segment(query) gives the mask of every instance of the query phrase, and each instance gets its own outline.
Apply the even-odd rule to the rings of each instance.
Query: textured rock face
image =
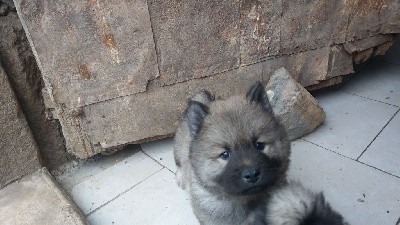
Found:
[[[31,173],[40,168],[40,160],[37,147],[25,118],[20,108],[3,69],[0,64],[0,155],[1,153],[0,162],[0,188],[9,183],[27,174]]]
[[[9,0],[0,0],[0,4],[6,7],[7,11],[0,17],[0,62],[8,76],[11,86],[14,91],[21,108],[21,114],[23,113],[29,126],[32,131],[32,135],[36,142],[44,165],[51,169],[66,162],[70,158],[67,154],[59,122],[54,120],[50,120],[46,118],[46,111],[41,94],[41,90],[43,86],[41,74],[31,49],[27,38],[12,2]]]
[[[290,140],[294,140],[313,131],[325,118],[325,113],[316,100],[309,92],[293,79],[287,70],[283,68],[280,68],[272,75],[266,87],[267,93],[275,114],[279,118],[286,129]]]
[[[56,2],[36,1],[15,1],[24,25],[29,36],[34,43],[33,50],[37,56],[38,64],[48,89],[51,93],[52,100],[57,104],[64,105],[70,108],[79,107],[114,98],[133,94],[145,91],[148,81],[158,76],[158,68],[153,38],[146,0],[132,1],[124,1],[120,0],[110,1],[64,1]]]
[[[353,61],[359,62],[373,54],[382,54],[391,43],[392,34],[400,33],[399,0],[315,0],[301,1],[279,0],[206,0],[202,1],[192,0],[183,1],[165,0],[112,1],[98,0],[85,1],[71,0],[60,1],[40,0],[14,0],[16,9],[24,27],[43,75],[48,106],[60,122],[68,151],[77,157],[87,158],[108,148],[117,148],[128,143],[135,143],[173,134],[187,99],[193,95],[193,91],[203,89],[217,89],[215,93],[226,96],[235,94],[257,80],[267,81],[278,68],[284,66],[296,81],[303,86],[313,89],[339,83],[342,76],[353,72]]]

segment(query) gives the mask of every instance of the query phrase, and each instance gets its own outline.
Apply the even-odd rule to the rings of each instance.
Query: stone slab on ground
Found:
[[[325,118],[325,113],[322,108],[318,103],[318,102],[310,93],[291,77],[288,71],[284,68],[280,68],[272,75],[266,87],[267,93],[274,112],[281,121],[287,132],[290,140],[294,140],[313,131]]]
[[[67,225],[84,225],[88,224],[85,218],[78,208],[67,196],[53,179],[45,167],[36,171],[34,174],[24,177],[18,181],[12,183],[0,190],[0,220],[2,224],[23,225],[21,224],[38,225],[56,225],[60,224]]]
[[[41,167],[40,160],[37,147],[32,135],[30,129],[20,108],[9,82],[6,74],[0,64],[0,151],[1,155],[0,160],[0,188],[5,185],[25,175],[33,172]]]

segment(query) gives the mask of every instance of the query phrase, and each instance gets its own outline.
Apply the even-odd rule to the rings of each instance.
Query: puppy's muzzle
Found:
[[[261,173],[259,168],[251,167],[247,167],[249,168],[245,168],[242,172],[242,178],[243,178],[245,182],[250,183],[255,183],[260,179],[260,175]]]

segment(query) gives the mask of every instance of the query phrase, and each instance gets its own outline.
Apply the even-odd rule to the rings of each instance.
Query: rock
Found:
[[[298,83],[294,80],[285,68],[280,68],[272,75],[266,87],[266,90],[274,112],[281,121],[287,132],[290,140],[294,140],[313,131],[325,118],[325,113],[314,97]]]
[[[34,140],[30,129],[21,110],[4,71],[0,64],[0,147],[1,152],[0,161],[0,188],[9,183],[25,175],[32,173],[41,167],[37,146]],[[2,205],[1,200],[0,205]]]
[[[147,4],[147,1],[106,1],[102,2],[90,1],[62,1],[58,2],[50,1],[27,1],[15,0],[15,5],[30,42],[34,43],[33,48],[47,89],[51,91],[53,102],[59,105],[64,105],[71,109],[123,96],[134,94],[145,91],[148,81],[154,79],[158,76],[158,68],[155,47]]]
[[[240,32],[240,5],[239,1],[222,0],[218,1],[209,0],[197,1],[162,1],[148,0],[151,23],[158,57],[159,71],[160,76],[157,81],[160,86],[173,84],[197,78],[209,76],[239,67],[240,57],[240,42],[239,38]]]
[[[374,49],[373,48],[369,48],[371,49],[367,49],[359,52],[354,53],[353,57],[353,61],[357,64],[359,64],[368,60],[372,55],[374,51]]]
[[[32,51],[30,47],[21,23],[15,11],[11,11],[5,16],[0,16],[0,60],[7,75],[21,109],[21,114],[23,113],[32,133],[43,161],[43,166],[53,169],[67,161],[71,157],[66,153],[66,149],[58,120],[47,120],[45,113],[46,111],[41,92],[43,85],[42,76],[38,67]],[[10,2],[12,5],[12,1],[8,0],[4,3]]]
[[[30,175],[23,178],[17,182],[15,182],[0,190],[0,221],[4,224],[15,224],[13,225],[26,224],[38,225],[45,224],[88,225],[84,216],[75,204],[70,200],[66,194],[58,185],[51,176],[47,170],[43,168]]]
[[[391,41],[395,40],[395,35],[389,34],[382,34],[374,36],[365,38],[362,39],[349,42],[343,44],[344,49],[349,53],[351,54],[356,52],[360,52],[388,42],[393,42]]]

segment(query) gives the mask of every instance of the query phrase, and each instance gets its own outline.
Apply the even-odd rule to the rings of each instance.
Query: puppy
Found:
[[[216,224],[220,225],[227,224],[242,224],[255,207],[265,201],[268,194],[274,189],[284,184],[286,180],[285,173],[288,167],[290,151],[290,144],[282,126],[275,117],[262,84],[258,81],[250,88],[245,96],[233,96],[225,100],[216,100],[206,91],[201,92],[191,100],[187,109],[182,123],[177,132],[175,137],[174,154],[177,167],[177,180],[179,185],[190,193],[193,210],[201,224]]]
[[[209,92],[203,91],[190,100],[182,122],[176,133],[174,143],[174,156],[178,170],[176,176],[178,185],[189,192],[193,210],[200,223],[205,225],[266,224],[307,224],[306,215],[311,215],[310,210],[317,205],[325,205],[323,197],[310,195],[303,188],[295,189],[296,185],[287,184],[286,177],[290,153],[290,143],[283,127],[276,118],[269,102],[263,85],[259,81],[249,88],[245,96],[233,96],[224,100],[215,100]],[[301,217],[291,220],[296,209],[304,212]],[[304,211],[304,201],[308,209]],[[293,205],[293,201],[298,201],[297,205]],[[293,222],[300,218],[298,223]]]

